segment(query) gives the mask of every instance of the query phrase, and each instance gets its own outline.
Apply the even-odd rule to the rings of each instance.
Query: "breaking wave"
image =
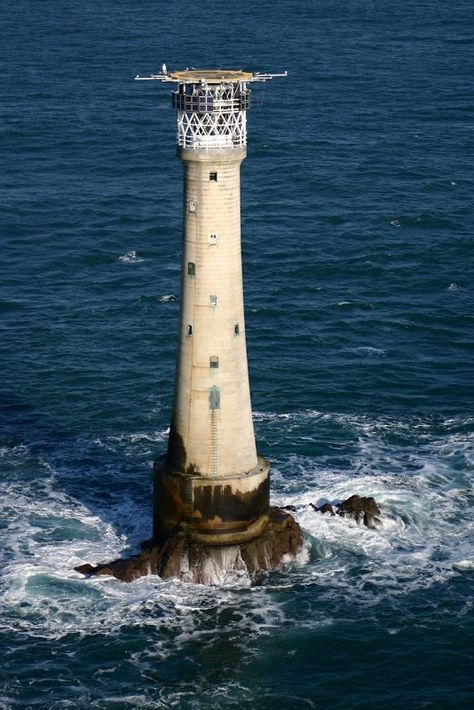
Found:
[[[131,250],[118,257],[118,260],[123,263],[139,263],[144,261],[144,259],[143,258],[138,256],[136,251],[135,250]]]
[[[32,636],[59,638],[71,633],[86,635],[133,626],[153,626],[165,635],[152,650],[158,656],[176,652],[176,644],[208,634],[206,618],[230,616],[228,627],[245,647],[247,637],[265,634],[291,623],[292,628],[312,628],[333,622],[331,606],[345,604],[348,612],[353,605],[376,606],[383,601],[397,607],[406,594],[435,585],[474,568],[472,463],[474,458],[473,421],[468,419],[432,422],[421,420],[400,421],[306,411],[276,414],[257,412],[255,417],[260,436],[271,439],[289,428],[295,444],[332,437],[334,447],[345,431],[344,448],[350,449],[349,461],[341,457],[341,450],[317,457],[295,453],[273,460],[273,499],[276,504],[294,506],[296,516],[306,533],[309,555],[281,572],[263,576],[249,589],[247,579],[215,579],[225,585],[213,590],[147,576],[127,586],[112,578],[83,579],[72,568],[85,561],[98,562],[136,551],[139,540],[145,538],[151,512],[148,505],[132,496],[133,480],[123,487],[129,471],[116,466],[114,484],[121,492],[108,496],[106,508],[95,510],[66,491],[67,475],[43,459],[34,459],[26,446],[1,448],[2,465],[10,471],[1,485],[5,543],[2,566],[4,590],[2,616],[7,628]],[[308,503],[337,502],[354,493],[374,496],[383,511],[383,529],[373,532],[345,519],[317,514]],[[167,431],[150,434],[117,434],[92,443],[102,448],[106,457],[117,447],[124,454],[130,449],[148,451],[151,443],[162,441]],[[304,615],[280,591],[311,587],[314,598],[330,606]],[[399,624],[409,623],[399,610]],[[92,487],[94,483],[94,470],[89,471]]]

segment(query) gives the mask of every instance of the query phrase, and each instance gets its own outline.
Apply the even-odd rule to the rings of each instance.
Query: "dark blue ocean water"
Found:
[[[57,0],[53,2],[18,1],[2,5],[1,210],[1,441],[1,708],[349,708],[470,708],[474,706],[474,545],[473,282],[473,7],[471,2],[301,1],[250,3]],[[243,227],[247,330],[256,431],[260,451],[271,459],[273,501],[294,506],[306,534],[309,559],[248,586],[205,589],[147,577],[128,586],[111,579],[84,580],[72,566],[134,552],[150,531],[151,463],[164,449],[171,406],[178,311],[181,217],[181,166],[175,156],[175,122],[167,86],[132,81],[134,75],[157,71],[164,60],[169,68],[218,66],[290,73],[258,90],[250,115],[249,157],[243,168]],[[384,511],[384,529],[375,532],[310,512],[309,501],[339,500],[354,492],[375,496]]]

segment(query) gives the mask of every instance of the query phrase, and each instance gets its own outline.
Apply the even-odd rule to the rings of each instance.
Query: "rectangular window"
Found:
[[[209,180],[212,181],[216,181],[217,183],[218,177],[218,176],[217,172],[210,172],[209,175]]]
[[[209,237],[209,244],[212,245],[216,245],[218,242],[218,235],[216,234],[210,234]]]
[[[187,326],[187,336],[192,336],[193,332],[193,326],[189,324]]]
[[[197,205],[196,201],[192,200],[190,201],[189,202],[189,206],[188,208],[190,213],[196,213],[197,211]]]
[[[234,333],[235,335],[239,335],[240,333],[240,328],[238,323],[234,325]]]
[[[217,307],[218,303],[218,297],[215,295],[210,295],[210,302],[209,302],[211,307]]]
[[[216,356],[211,356],[210,359],[210,365],[209,363],[210,368],[216,369],[219,368],[219,358]]]
[[[195,264],[192,262],[188,262],[187,272],[189,276],[195,276]]]

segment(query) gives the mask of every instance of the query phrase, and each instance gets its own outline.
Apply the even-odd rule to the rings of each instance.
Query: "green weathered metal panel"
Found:
[[[218,386],[214,386],[209,389],[209,406],[211,410],[215,410],[220,408],[220,390]]]

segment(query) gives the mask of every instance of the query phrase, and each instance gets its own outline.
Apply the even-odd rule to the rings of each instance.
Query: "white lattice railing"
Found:
[[[214,148],[243,147],[247,144],[246,111],[241,111],[230,113],[221,113],[217,111],[212,113],[201,113],[178,111],[177,118],[177,142],[179,146],[193,148]]]

